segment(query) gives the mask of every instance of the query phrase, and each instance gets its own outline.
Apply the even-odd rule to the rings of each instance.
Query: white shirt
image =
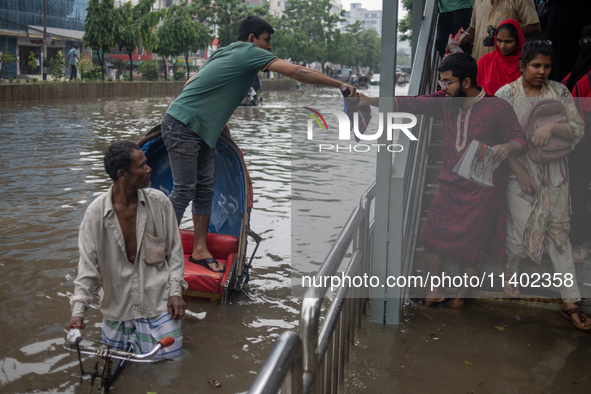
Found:
[[[140,189],[136,192],[138,196],[136,234],[138,250],[133,264],[128,261],[123,234],[112,201],[112,188],[93,201],[87,209],[79,233],[79,247],[80,257],[74,295],[70,301],[72,308],[72,316],[82,316],[93,298],[95,286],[102,281],[102,288],[100,292],[100,309],[105,319],[115,321],[123,321],[141,318],[151,318],[166,312],[169,296],[180,296],[188,284],[183,280],[184,268],[184,258],[179,229],[173,208],[168,198],[160,191],[149,188]]]

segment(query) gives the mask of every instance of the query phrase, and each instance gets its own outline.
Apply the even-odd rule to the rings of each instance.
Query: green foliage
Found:
[[[60,81],[62,77],[64,77],[63,69],[64,61],[64,56],[62,52],[63,51],[59,51],[54,59],[51,59],[49,63],[50,63],[52,79],[55,81]]]
[[[111,47],[115,46],[113,25],[115,21],[116,13],[113,0],[90,0],[87,7],[87,15],[85,21],[83,41],[85,47],[89,47],[97,51],[97,55],[99,62],[102,79],[104,80],[104,58],[106,53],[108,57]]]
[[[214,17],[213,22],[217,27],[217,34],[220,46],[226,46],[237,40],[239,22],[250,14],[264,18],[268,18],[268,12],[269,6],[267,2],[264,6],[258,6],[249,8],[244,0],[215,0],[213,7]]]
[[[149,81],[157,81],[159,77],[159,66],[157,60],[147,60],[142,63],[138,68],[138,70],[142,75],[141,79]]]
[[[0,72],[0,78],[1,76],[1,72],[2,70],[6,70],[6,66],[9,64],[14,64],[16,60],[15,56],[12,53],[8,52],[8,43],[6,38],[5,48],[0,58],[2,66],[1,65]]]
[[[84,77],[88,76],[93,66],[92,60],[90,57],[84,56],[80,56],[80,61],[78,62],[77,67],[79,71],[81,76],[81,80],[84,81]]]
[[[324,62],[328,60],[329,53],[334,51],[331,46],[338,22],[344,19],[336,15],[330,13],[331,5],[329,0],[296,0],[290,2],[282,17],[278,19],[271,19],[276,31],[272,39],[273,52],[281,57],[289,58],[295,61],[305,61],[309,62],[318,61]]]
[[[189,51],[195,52],[206,47],[212,39],[210,30],[203,24],[198,21],[194,21],[191,15],[197,11],[185,2],[180,5],[173,5],[168,8],[166,17],[161,25],[157,30],[155,34],[158,53],[166,59],[167,57],[183,55],[188,64]]]
[[[102,79],[102,76],[101,67],[91,63],[87,69],[83,72],[81,70],[82,80],[86,79],[89,80],[97,80]]]
[[[116,74],[117,79],[118,81],[120,77],[123,72],[123,71],[128,64],[128,62],[122,59],[118,58],[116,58],[115,61],[115,66],[117,71]]]
[[[157,25],[166,12],[166,8],[153,12],[151,9],[156,0],[140,0],[134,7],[129,1],[120,7],[115,9],[114,26],[114,42],[120,48],[125,47],[128,53],[130,60],[130,80],[133,79],[133,71],[132,56],[137,48],[142,47],[148,50],[154,50],[156,47],[156,39],[152,31]]]
[[[12,77],[9,78],[9,83],[13,83],[14,82],[14,78]]]
[[[398,22],[398,31],[403,34],[400,35],[399,38],[400,41],[412,41],[412,24],[413,4],[413,0],[402,0],[403,7],[408,11],[404,18],[400,19]]]
[[[38,78],[33,78],[32,77],[31,82],[34,83],[38,82]]]
[[[185,67],[179,62],[175,62],[175,63],[173,67],[173,80],[176,81],[184,80],[185,78]]]
[[[18,84],[20,83],[20,80],[18,79],[17,78],[14,82]]]
[[[27,84],[31,82],[31,79],[29,77],[25,77],[25,81]]]
[[[28,57],[28,63],[27,63],[31,68],[32,70],[36,70],[37,68],[36,62],[36,58],[33,51],[31,51]]]

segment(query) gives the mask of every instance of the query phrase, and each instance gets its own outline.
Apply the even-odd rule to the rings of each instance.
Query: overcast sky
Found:
[[[342,4],[344,9],[348,11],[350,10],[350,4],[353,3],[361,3],[363,8],[365,8],[369,10],[381,10],[382,8],[382,0],[341,0],[341,4]]]
[[[340,0],[344,10],[350,11],[350,3],[361,3],[363,8],[370,10],[382,10],[382,0]],[[406,14],[406,10],[403,10],[402,5],[402,1],[399,1],[399,19]]]

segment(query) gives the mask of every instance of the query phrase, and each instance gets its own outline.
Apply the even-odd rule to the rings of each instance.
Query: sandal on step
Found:
[[[576,264],[579,264],[584,262],[589,257],[590,253],[589,249],[582,246],[576,246],[573,251],[573,259]]]
[[[580,323],[586,323],[588,318],[586,317],[581,309],[577,307],[578,308],[574,308],[566,310],[561,309],[561,315],[565,318],[569,320],[579,329],[583,330],[587,330],[591,329],[591,326],[581,326],[571,318],[572,315],[576,313],[579,319]]]

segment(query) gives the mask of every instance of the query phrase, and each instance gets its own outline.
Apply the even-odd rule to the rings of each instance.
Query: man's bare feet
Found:
[[[465,305],[465,299],[463,298],[454,298],[450,304],[449,306],[452,308],[456,309],[460,309],[464,307]]]
[[[573,303],[568,303],[564,302],[562,305],[561,315],[572,322],[576,327],[582,330],[587,330],[591,329],[591,319],[584,314],[577,304]]]
[[[430,291],[424,301],[424,305],[428,307],[433,308],[442,303],[446,301],[446,298],[442,290],[438,288],[433,289],[435,290]]]
[[[509,296],[513,298],[516,298],[520,296],[519,284],[514,284],[508,283],[511,281],[511,277],[515,274],[509,271],[506,271],[505,274],[503,289],[505,293]]]

